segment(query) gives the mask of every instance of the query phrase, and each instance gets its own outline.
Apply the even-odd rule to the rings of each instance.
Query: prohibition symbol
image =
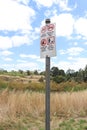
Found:
[[[50,31],[54,30],[55,27],[54,24],[50,24],[47,26],[47,30]]]
[[[41,33],[45,33],[46,31],[46,26],[43,26],[41,30]]]
[[[47,44],[47,40],[46,39],[42,39],[41,42],[41,46],[45,46]]]

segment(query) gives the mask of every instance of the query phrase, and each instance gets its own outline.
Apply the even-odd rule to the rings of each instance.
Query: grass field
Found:
[[[10,90],[6,89],[0,92],[0,130],[45,130],[45,93],[28,91],[18,91],[12,90],[14,91],[8,91]],[[56,93],[51,93],[51,101],[50,105],[51,113],[51,122],[50,120],[51,126],[51,130],[87,130],[87,91],[85,90],[86,91],[74,92],[71,93],[69,92],[64,93],[66,92],[59,93],[55,92]]]

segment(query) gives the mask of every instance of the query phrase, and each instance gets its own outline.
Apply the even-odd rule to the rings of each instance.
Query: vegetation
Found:
[[[84,69],[79,69],[79,71],[75,71],[71,69],[68,69],[66,72],[62,69],[57,68],[59,67],[52,67],[50,70],[51,81],[52,80],[56,82],[56,83],[67,82],[65,81],[70,81],[74,80],[76,82],[87,82],[87,64]],[[44,70],[43,72],[39,72],[36,70],[32,71],[28,70],[25,71],[21,70],[15,71],[13,70],[9,72],[7,70],[1,69],[0,70],[0,75],[4,74],[5,75],[15,76],[19,76],[23,77],[33,75],[43,75],[41,76],[45,75],[45,74]]]
[[[55,129],[56,130],[86,130],[87,128],[87,120],[82,119],[76,120],[72,118],[72,119],[65,121],[63,121],[63,122],[59,124],[59,128]]]
[[[42,76],[40,76],[36,77],[38,76],[23,77],[8,76],[4,75],[5,76],[1,75],[0,76],[0,90],[2,90],[6,88],[8,88],[10,90],[24,90],[22,91],[29,90],[36,91],[41,92],[39,91],[43,92],[42,91],[44,92],[45,90],[45,78]],[[57,83],[51,80],[50,87],[51,87],[51,91],[56,92],[71,92],[85,90],[87,89],[87,82],[76,82],[72,80],[73,81],[69,81],[58,83]]]
[[[8,91],[8,89],[6,89],[1,92],[0,93],[0,130],[44,130],[45,128],[45,95],[44,93],[28,91]],[[54,130],[75,130],[77,127],[77,130],[83,129],[81,130],[86,130],[87,126],[87,122],[86,118],[87,112],[87,91],[82,91],[84,92],[73,92],[72,94],[70,93],[51,93],[51,105],[50,103],[51,109],[51,129]]]
[[[75,72],[74,70],[68,69],[65,74],[64,70],[60,70],[56,67],[52,67],[51,70],[51,72],[52,80],[58,83],[60,83],[66,81],[73,81],[71,80],[78,82],[87,82],[87,64],[84,69],[85,70],[81,69],[78,69],[80,70]]]
[[[13,71],[9,72],[6,70],[0,69],[0,89],[6,88],[6,87],[10,89],[22,90],[26,90],[26,89],[30,90],[39,91],[44,91],[45,89],[45,73],[44,71],[39,73],[37,70],[33,71],[27,70],[26,71],[20,70],[16,71],[12,70]],[[50,70],[51,87],[51,91],[77,91],[87,89],[87,64],[84,69],[85,70],[80,69],[80,70],[75,72],[74,70],[68,69],[65,74],[65,71],[62,69],[57,68],[59,67],[52,67]],[[2,78],[3,76],[4,74],[4,79]],[[8,77],[11,76],[11,79]],[[36,81],[35,79],[36,77]]]
[[[36,69],[34,72],[33,72],[29,70],[25,71],[21,70],[16,71],[12,70],[13,71],[9,72],[6,70],[1,69],[0,72],[0,130],[44,130],[45,128],[45,71],[39,73]],[[50,85],[51,89],[51,98],[50,105],[51,113],[50,111],[51,118],[51,122],[50,120],[51,126],[51,130],[86,130],[87,128],[87,65],[84,69],[84,70],[80,69],[80,70],[75,72],[75,71],[70,69],[65,72],[65,71],[61,69],[61,70],[57,67],[52,67],[50,71],[50,75],[51,83]]]

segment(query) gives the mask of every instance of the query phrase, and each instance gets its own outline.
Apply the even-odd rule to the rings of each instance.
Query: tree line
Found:
[[[58,83],[60,83],[66,81],[72,81],[73,80],[80,83],[81,82],[87,82],[87,64],[84,69],[80,69],[77,71],[76,71],[72,69],[68,69],[66,72],[62,69],[57,68],[59,67],[52,67],[50,72],[51,78],[52,80]]]
[[[67,81],[72,81],[73,80],[80,83],[81,82],[87,82],[87,64],[84,69],[80,69],[77,71],[76,71],[72,69],[68,69],[66,72],[62,69],[57,68],[59,67],[55,67],[55,66],[50,69],[50,79],[56,82],[57,83],[59,83]],[[7,70],[1,69],[0,70],[0,74],[7,74],[17,76],[17,75],[20,76],[28,76],[33,74],[36,75],[44,75],[45,77],[45,71],[40,72],[37,70],[32,71],[28,70],[24,71],[20,69],[21,70],[15,71],[13,70],[9,72]]]

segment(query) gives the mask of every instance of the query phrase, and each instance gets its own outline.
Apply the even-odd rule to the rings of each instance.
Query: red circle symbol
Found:
[[[54,26],[55,28],[54,24],[50,24],[47,26],[47,30],[50,31],[54,30]]]
[[[47,44],[47,40],[46,39],[42,39],[41,42],[41,46],[45,46]]]
[[[41,29],[41,33],[45,33],[46,31],[46,26],[43,26]]]

